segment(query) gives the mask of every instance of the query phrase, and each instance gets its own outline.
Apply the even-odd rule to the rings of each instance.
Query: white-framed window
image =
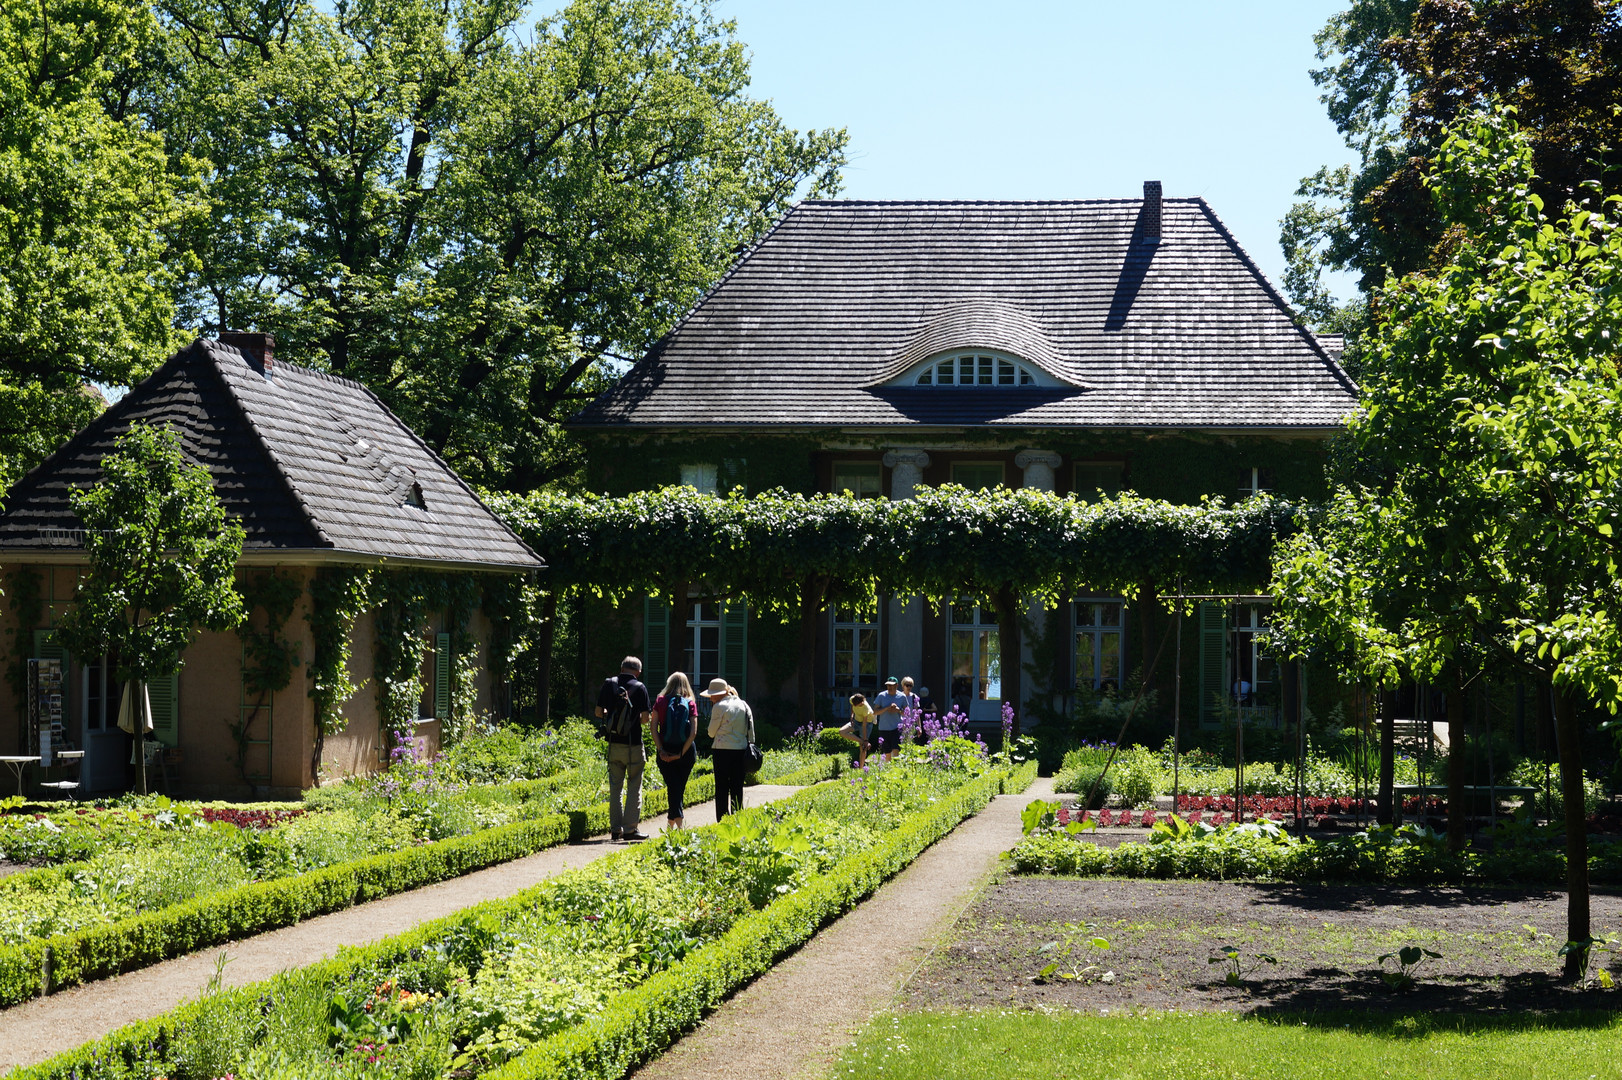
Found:
[[[836,494],[843,492],[860,499],[880,498],[882,473],[880,464],[873,462],[836,462],[833,466],[832,492]]]
[[[680,483],[684,486],[691,487],[703,494],[719,494],[719,468],[717,464],[699,464],[685,464],[680,467]]]
[[[1271,608],[1264,604],[1240,604],[1236,607],[1232,652],[1233,659],[1232,676],[1229,692],[1233,704],[1241,708],[1273,708],[1277,703],[1277,662],[1262,649],[1257,638],[1268,630],[1267,620]]]
[[[951,482],[973,490],[995,488],[1005,484],[1005,465],[1001,462],[953,462],[950,468]]]
[[[1239,480],[1239,494],[1241,499],[1273,490],[1273,472],[1271,468],[1250,467],[1241,470]]]
[[[968,351],[948,354],[934,358],[915,371],[910,384],[918,386],[940,386],[1010,388],[1058,384],[1034,367],[1015,357],[1000,353],[981,351]]]
[[[975,702],[1000,702],[1002,696],[1000,672],[1001,664],[999,637],[995,614],[974,604],[952,603],[949,608],[950,699],[959,709],[976,719],[985,718],[986,709]]]
[[[691,614],[687,624],[686,643],[689,679],[699,692],[715,678],[721,676],[722,618],[721,605],[694,603],[691,607]]]
[[[1073,603],[1073,668],[1075,689],[1099,691],[1109,688],[1119,691],[1124,681],[1124,602],[1117,598],[1082,598]]]
[[[1076,462],[1073,467],[1073,490],[1078,497],[1084,500],[1091,500],[1100,496],[1114,497],[1123,491],[1125,464],[1119,461]]]
[[[837,689],[863,689],[870,692],[879,689],[879,655],[880,627],[877,613],[861,613],[848,608],[833,607],[830,617],[831,646],[830,650],[831,686]]]

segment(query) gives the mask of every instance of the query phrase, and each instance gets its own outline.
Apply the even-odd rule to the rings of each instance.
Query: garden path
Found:
[[[121,976],[79,987],[0,1011],[0,1070],[34,1064],[139,1020],[154,1017],[197,995],[213,975],[217,956],[223,951],[230,957],[223,979],[225,986],[240,986],[266,979],[288,968],[303,966],[335,955],[340,945],[364,945],[487,900],[510,896],[562,871],[583,865],[620,848],[603,835],[578,844],[567,844],[440,883],[373,901],[220,947],[211,948]],[[801,788],[778,785],[757,785],[746,789],[745,805],[754,806],[787,797]],[[686,808],[689,827],[714,824],[714,802],[710,801]],[[653,835],[664,830],[663,814],[643,822],[643,830]]]
[[[632,1076],[637,1080],[781,1080],[823,1076],[858,1029],[891,1002],[979,892],[997,866],[998,855],[1018,841],[1021,811],[1033,799],[1050,797],[1052,780],[1044,777],[1022,794],[997,796],[988,807],[920,856],[912,865],[877,890],[873,896],[728,1001],[704,1025]]]

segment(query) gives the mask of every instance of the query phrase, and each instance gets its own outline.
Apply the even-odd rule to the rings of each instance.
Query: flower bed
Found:
[[[1163,878],[1236,879],[1315,882],[1340,881],[1439,884],[1506,882],[1556,885],[1564,881],[1564,853],[1547,837],[1530,837],[1487,851],[1449,852],[1442,837],[1425,828],[1378,826],[1348,837],[1325,840],[1293,838],[1272,822],[1224,823],[1220,814],[1208,821],[1170,817],[1156,823],[1147,842],[1124,842],[1113,848],[1087,842],[1069,821],[1034,829],[1007,854],[1016,873]],[[1590,845],[1590,879],[1597,883],[1622,883],[1622,843],[1606,842]]]
[[[614,854],[505,900],[491,902],[259,985],[215,994],[14,1075],[20,1080],[122,1080],[133,1077],[255,1077],[259,1080],[393,1074],[417,1077],[618,1077],[660,1051],[726,996],[868,893],[1006,785],[1023,787],[1035,770],[990,768],[972,747],[941,768],[914,752],[844,783],[813,788],[781,803],[736,814],[717,826],[683,833]]]
[[[241,880],[249,865],[244,853],[277,852],[276,837],[222,823],[189,830],[195,842],[148,853],[139,875],[148,889],[131,891],[129,853],[114,852],[90,862],[43,869],[0,880],[0,935],[9,934],[10,943],[0,944],[0,1007],[12,1004],[398,892],[451,878],[608,830],[608,808],[605,802],[554,812],[549,804],[535,816],[434,842],[415,842],[399,816],[383,814],[363,819],[344,809],[313,813],[287,825],[320,824],[326,838],[341,837],[349,846],[326,851],[381,847],[274,877]],[[823,758],[777,779],[786,783],[811,784],[837,773],[839,759]],[[690,802],[714,797],[713,776],[696,776],[687,788]],[[644,794],[644,811],[655,816],[666,808],[667,791],[659,787]],[[775,774],[770,754],[765,775]],[[784,757],[784,764],[797,764],[800,758]]]

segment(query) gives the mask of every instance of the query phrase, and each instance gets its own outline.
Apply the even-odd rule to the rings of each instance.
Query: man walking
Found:
[[[607,758],[610,791],[609,812],[612,842],[647,840],[639,830],[642,778],[645,762],[642,733],[651,716],[651,703],[647,688],[639,678],[643,666],[638,658],[628,655],[622,662],[620,674],[606,680],[600,690],[595,712],[597,718],[606,720]],[[623,809],[621,803],[621,786],[626,788]]]

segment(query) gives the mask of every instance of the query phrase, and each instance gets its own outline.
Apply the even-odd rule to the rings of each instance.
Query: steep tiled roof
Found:
[[[202,339],[176,354],[20,482],[7,497],[7,510],[0,518],[0,554],[42,549],[66,553],[80,547],[68,492],[97,481],[102,458],[134,420],[165,424],[181,433],[185,455],[208,469],[224,509],[244,521],[246,558],[279,557],[371,562],[382,559],[418,564],[529,570],[541,561],[485,507],[455,473],[365,387],[352,381],[283,362],[272,362],[268,374],[235,347]]]
[[[1337,425],[1353,406],[1355,389],[1333,357],[1292,321],[1285,303],[1202,199],[1165,199],[1158,243],[1145,236],[1142,199],[1047,202],[896,202],[810,201],[799,204],[640,362],[572,421],[579,427],[851,426],[1174,427],[1249,429],[1325,429]],[[1026,357],[1077,388],[882,387],[916,356],[920,339],[943,352],[952,347],[930,331],[967,305],[989,305],[1013,333],[999,346],[979,336],[956,347],[1000,348],[1018,355],[1035,340],[1048,354]],[[996,327],[999,319],[980,319],[976,328]]]

